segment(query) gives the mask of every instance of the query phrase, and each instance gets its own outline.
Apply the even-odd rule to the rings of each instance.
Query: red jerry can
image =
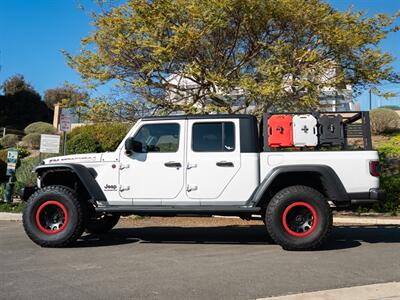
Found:
[[[271,115],[268,120],[268,143],[269,147],[288,147],[293,146],[293,136],[292,119],[292,115]]]

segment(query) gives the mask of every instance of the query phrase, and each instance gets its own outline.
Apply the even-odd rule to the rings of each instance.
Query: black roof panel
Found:
[[[253,115],[245,114],[210,114],[208,115],[179,115],[159,116],[152,116],[144,117],[141,119],[145,121],[148,120],[177,120],[196,119],[222,119],[230,118],[244,119],[242,118],[250,119],[255,117]]]

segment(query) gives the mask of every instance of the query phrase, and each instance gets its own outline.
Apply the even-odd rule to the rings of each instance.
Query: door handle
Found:
[[[170,162],[166,162],[163,164],[167,167],[179,168],[182,167],[181,163],[172,161],[168,161]]]
[[[222,167],[234,167],[234,164],[232,162],[224,161],[220,161],[216,163],[217,166]]]

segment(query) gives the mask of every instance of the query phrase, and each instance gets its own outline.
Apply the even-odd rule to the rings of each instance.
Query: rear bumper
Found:
[[[374,188],[369,190],[371,191],[367,192],[357,193],[353,193],[349,194],[349,195],[351,199],[351,205],[358,206],[356,205],[361,205],[372,204],[383,201],[386,199],[386,191],[382,189],[378,189]]]

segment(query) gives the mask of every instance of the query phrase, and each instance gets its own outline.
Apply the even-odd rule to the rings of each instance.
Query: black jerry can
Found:
[[[323,115],[318,118],[319,127],[318,125],[319,137],[319,146],[326,146],[333,145],[331,146],[340,145],[344,145],[344,131],[343,120],[342,116],[338,115]]]

